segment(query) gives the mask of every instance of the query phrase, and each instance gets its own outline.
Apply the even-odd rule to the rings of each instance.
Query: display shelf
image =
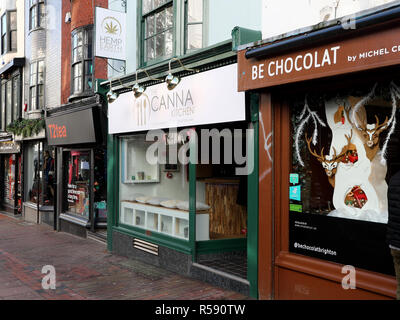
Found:
[[[122,142],[122,154],[121,154],[123,166],[122,167],[122,179],[123,183],[131,183],[135,184],[150,183],[159,183],[159,172],[160,170],[158,162],[154,164],[149,163],[146,159],[146,152],[150,144],[144,140],[128,139],[123,139]]]
[[[189,212],[187,211],[176,209],[171,209],[158,206],[144,204],[132,201],[121,201],[121,223],[168,235],[180,239],[189,240]],[[198,241],[209,240],[209,216],[208,212],[205,211],[196,213],[196,240]]]

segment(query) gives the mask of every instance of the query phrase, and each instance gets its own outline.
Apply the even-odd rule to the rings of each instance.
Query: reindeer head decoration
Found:
[[[372,149],[374,146],[378,145],[379,141],[379,136],[381,132],[387,129],[388,118],[387,116],[385,120],[381,125],[379,122],[379,117],[375,115],[376,120],[376,124],[368,124],[365,122],[361,123],[360,126],[359,130],[360,130],[366,145],[368,147]]]
[[[323,147],[319,156],[316,152],[311,149],[311,145],[312,138],[308,138],[306,133],[305,135],[309,151],[322,165],[328,178],[330,183],[333,187],[335,186],[334,177],[337,171],[338,164],[342,161],[342,159],[346,154],[351,144],[352,134],[351,130],[351,136],[345,135],[348,141],[348,145],[344,146],[340,154],[338,156],[336,149],[332,147],[334,153],[332,156],[323,154],[324,149]]]

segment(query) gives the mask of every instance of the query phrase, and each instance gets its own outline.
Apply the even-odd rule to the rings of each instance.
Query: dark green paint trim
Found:
[[[224,239],[218,240],[198,241],[197,244],[196,251],[198,255],[203,254],[218,253],[234,251],[245,251],[247,244],[247,238],[239,238],[237,239]]]
[[[108,134],[107,139],[107,206],[108,210],[107,221],[107,248],[111,253],[112,249],[112,227],[115,226],[115,217],[114,213],[116,208],[117,199],[115,196],[115,190],[118,189],[118,182],[116,183],[115,171],[116,161],[116,155],[115,148],[116,140],[114,136]]]
[[[258,204],[259,200],[259,124],[258,120],[259,100],[259,95],[254,93],[250,93],[250,109],[252,117],[252,124],[254,131],[253,147],[254,153],[253,160],[254,158],[254,169],[252,173],[248,175],[248,217],[247,249],[247,268],[248,280],[250,284],[250,296],[257,299],[258,297],[258,230],[259,208]]]
[[[196,240],[195,242],[196,236],[196,174],[197,152],[197,141],[191,137],[191,139],[189,143],[190,147],[189,175],[189,241],[193,255],[192,256],[192,261],[195,262],[196,260]]]
[[[261,31],[256,30],[252,30],[240,27],[235,27],[232,31],[232,50],[237,51],[237,48],[241,45],[247,44],[248,43],[257,41],[262,40],[262,35]]]
[[[190,255],[192,254],[191,248],[188,241],[178,239],[174,238],[155,232],[151,232],[151,235],[146,234],[146,231],[131,226],[125,225],[119,225],[121,226],[111,228],[113,231],[121,233],[129,236],[138,238],[142,240],[150,242],[185,254]]]

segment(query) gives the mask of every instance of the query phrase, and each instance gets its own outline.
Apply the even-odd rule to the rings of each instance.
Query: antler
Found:
[[[380,132],[386,129],[387,127],[388,119],[387,115],[385,121],[381,124],[379,124],[379,119],[377,115],[375,115],[376,120],[377,120],[375,128],[376,131]],[[380,129],[381,128],[383,129]]]
[[[324,148],[322,148],[321,153],[321,155],[319,155],[314,151],[316,150],[312,151],[311,148],[310,144],[312,140],[311,136],[310,138],[307,137],[307,133],[305,133],[305,135],[308,147],[309,150],[312,155],[317,158],[317,160],[321,162],[325,161],[325,158],[323,154]]]

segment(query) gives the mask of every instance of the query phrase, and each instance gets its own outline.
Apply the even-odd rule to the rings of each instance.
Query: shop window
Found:
[[[247,234],[247,175],[238,175],[237,169],[244,166],[238,163],[238,158],[234,154],[234,150],[242,150],[241,154],[246,153],[246,124],[237,124],[234,128],[230,126],[217,126],[199,129],[198,134],[199,139],[198,148],[199,157],[196,171],[197,187],[196,201],[204,204],[209,207],[210,223],[210,240],[236,238],[245,238]],[[235,129],[240,130],[241,134],[235,134]]]
[[[350,265],[373,271],[389,274],[393,274],[391,257],[385,240],[388,215],[387,188],[390,177],[400,169],[400,134],[399,127],[394,127],[396,111],[392,104],[391,88],[380,84],[374,89],[364,87],[325,93],[307,95],[306,102],[304,95],[290,100],[290,106],[292,130],[292,162],[289,194],[290,208],[290,251],[301,254]]]
[[[120,191],[120,205],[119,224],[165,235],[182,240],[189,240],[189,179],[188,166],[184,164],[168,163],[170,146],[173,150],[177,150],[183,145],[183,141],[165,139],[168,143],[161,142],[159,148],[151,149],[155,141],[146,141],[146,136],[142,134],[137,134],[129,137],[121,138]],[[208,239],[208,215],[202,215],[198,214],[196,218],[201,229],[197,234]]]
[[[42,142],[28,143],[25,149],[24,159],[25,165],[25,183],[26,189],[25,196],[25,200],[43,206],[52,206],[54,203],[55,179],[55,152],[53,148],[47,146],[47,144]]]
[[[41,110],[44,106],[44,61],[37,61],[30,64],[30,102],[29,107],[30,105],[30,110]]]
[[[45,7],[44,0],[30,0],[29,24],[29,30],[45,26]]]
[[[1,55],[11,51],[12,52],[17,51],[17,11],[6,11],[1,17]]]
[[[93,29],[91,25],[90,27],[79,28],[72,33],[72,52],[71,89],[71,94],[79,94],[93,90],[93,44],[92,33]]]
[[[65,179],[66,194],[64,198],[64,211],[68,213],[73,214],[88,219],[89,217],[90,204],[91,168],[90,151],[81,151],[77,150],[73,151],[65,152],[64,159]]]

